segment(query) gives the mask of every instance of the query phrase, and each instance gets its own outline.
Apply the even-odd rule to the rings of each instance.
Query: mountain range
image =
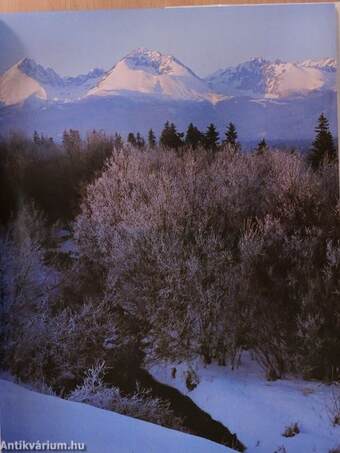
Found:
[[[157,51],[140,48],[133,51],[119,61],[108,71],[96,68],[88,73],[74,77],[62,77],[50,68],[46,68],[27,58],[20,61],[0,76],[0,132],[5,133],[16,128],[31,134],[35,129],[59,138],[65,128],[77,128],[82,132],[95,128],[119,132],[125,134],[130,131],[146,132],[151,127],[158,133],[166,120],[174,121],[177,126],[183,130],[191,120],[203,129],[212,121],[220,128],[230,121],[236,122],[242,140],[251,141],[263,137],[274,140],[303,140],[311,137],[318,115],[323,111],[329,118],[334,132],[336,121],[336,60],[331,58],[297,62],[269,61],[262,58],[254,58],[237,66],[222,69],[205,78],[200,77],[173,56],[163,54]]]

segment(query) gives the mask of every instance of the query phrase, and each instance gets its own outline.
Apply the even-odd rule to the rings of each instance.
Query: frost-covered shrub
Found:
[[[120,323],[120,335],[117,334],[115,318],[119,319],[119,314],[112,311],[108,304],[102,301],[99,294],[95,293],[95,297],[91,297],[91,292],[82,287],[81,275],[76,275],[73,267],[66,269],[63,274],[55,269],[50,259],[46,260],[49,231],[41,215],[32,204],[23,204],[16,217],[9,226],[6,234],[1,237],[0,269],[1,321],[1,362],[11,373],[26,382],[44,382],[58,393],[69,392],[81,380],[84,373],[98,360],[106,360],[120,381],[132,385],[134,380],[133,371],[138,368],[141,360],[133,342],[126,337],[129,330],[128,322]],[[131,384],[126,377],[128,373],[132,373]]]
[[[33,204],[23,204],[16,217],[9,226],[7,233],[1,238],[0,269],[0,289],[2,310],[1,315],[1,355],[3,366],[25,382],[43,382],[59,391],[74,386],[83,373],[95,360],[100,358],[100,352],[104,350],[102,344],[106,337],[112,333],[113,325],[108,326],[109,317],[102,305],[98,304],[90,309],[89,304],[83,304],[75,310],[69,307],[58,310],[56,302],[61,298],[59,293],[61,276],[50,264],[46,264],[46,251],[45,246],[49,234],[43,218]],[[102,322],[106,318],[106,324]]]
[[[222,303],[227,310],[228,300],[225,296],[232,288],[230,280],[232,261],[223,235],[226,219],[221,215],[228,189],[215,178],[205,151],[198,155],[190,154],[182,158],[171,152],[148,154],[133,151],[117,153],[112,159],[105,173],[90,188],[75,226],[75,233],[78,240],[82,263],[90,268],[94,266],[102,271],[106,278],[104,283],[106,299],[120,306],[139,322],[147,334],[145,341],[157,356],[183,356],[194,353],[203,355],[208,362],[215,353],[219,344],[223,343],[216,334],[217,317],[221,317]]]
[[[97,407],[105,409],[112,409],[114,400],[119,396],[119,391],[115,388],[110,388],[105,385],[103,381],[104,363],[102,363],[96,367],[90,368],[86,373],[82,384],[77,386],[77,388],[70,394],[69,398],[70,400],[84,403]]]
[[[336,304],[338,290],[338,273],[339,215],[336,207],[337,179],[336,166],[326,165],[317,172],[312,172],[301,156],[277,151],[258,154],[229,153],[223,150],[212,156],[203,149],[178,153],[161,150],[146,152],[129,149],[115,152],[103,173],[88,189],[75,225],[75,233],[80,255],[78,266],[83,275],[100,275],[100,287],[104,300],[131,321],[147,355],[159,358],[181,359],[199,355],[208,363],[215,358],[221,365],[229,361],[235,365],[241,348],[253,348],[259,361],[265,368],[269,378],[278,378],[287,371],[297,371],[313,376],[326,377],[339,372],[339,361],[335,353],[338,347],[339,309]],[[315,351],[315,337],[321,342]]]
[[[106,303],[88,299],[82,306],[74,308],[66,308],[56,313],[51,312],[46,322],[43,338],[39,337],[35,340],[29,341],[28,344],[32,349],[33,362],[36,363],[34,350],[43,350],[44,354],[39,362],[43,368],[42,375],[55,390],[63,394],[70,392],[82,380],[84,373],[99,361],[105,361],[111,371],[110,377],[112,382],[117,385],[134,386],[134,372],[140,365],[140,358],[132,340],[123,336],[128,330],[117,332],[115,316]]]
[[[240,277],[244,284],[243,290],[246,303],[251,313],[250,344],[255,350],[257,358],[267,371],[268,378],[273,379],[280,377],[287,371],[297,371],[306,377],[333,378],[339,374],[339,338],[336,332],[339,328],[340,316],[337,300],[339,286],[338,241],[322,240],[322,228],[306,228],[288,235],[281,221],[268,217],[262,222],[258,222],[247,230],[240,243],[241,258]]]
[[[45,327],[48,315],[48,302],[56,277],[46,265],[44,261],[44,250],[43,243],[47,235],[43,219],[39,212],[30,204],[23,204],[19,211],[17,216],[9,226],[7,234],[1,239],[0,268],[0,285],[2,300],[2,311],[1,326],[2,336],[1,349],[4,363],[13,373],[33,380],[42,377],[40,360],[46,332]],[[36,347],[39,343],[41,347]]]
[[[17,216],[9,226],[7,233],[2,239],[1,244],[1,262],[2,278],[1,282],[3,293],[3,300],[5,313],[9,314],[14,306],[16,314],[22,310],[29,310],[38,300],[42,303],[43,297],[41,293],[47,278],[47,269],[44,265],[44,252],[42,244],[46,235],[45,230],[44,221],[40,213],[35,209],[34,205],[28,204],[23,204]]]
[[[157,424],[182,431],[186,431],[183,425],[183,422],[181,418],[176,416],[170,407],[170,403],[159,398],[153,398],[149,392],[141,390],[128,397],[121,397],[119,401],[115,403],[113,410],[122,414],[148,421]]]
[[[28,384],[30,388],[40,393],[52,396],[57,396],[56,392],[47,384],[43,381],[36,381],[32,382],[29,382]]]
[[[41,380],[60,393],[68,393],[80,383],[85,372],[99,360],[108,363],[110,383],[132,389],[145,355],[149,358],[179,360],[201,356],[207,364],[215,359],[219,364],[237,366],[242,349],[251,349],[271,380],[289,371],[299,372],[306,377],[336,379],[340,374],[339,342],[340,314],[338,301],[340,290],[340,218],[337,206],[337,173],[334,165],[325,165],[313,173],[301,156],[277,151],[255,154],[230,153],[226,148],[212,154],[203,149],[183,149],[180,153],[159,149],[147,152],[128,148],[115,151],[104,172],[87,188],[79,215],[74,225],[74,234],[79,255],[57,272],[47,255],[45,246],[47,235],[43,220],[34,207],[25,204],[1,241],[1,293],[5,302],[3,306],[2,353],[5,365],[24,380]]]
[[[157,398],[152,398],[148,392],[142,390],[129,396],[123,396],[117,387],[110,387],[104,383],[105,366],[103,362],[102,363],[88,370],[82,384],[78,386],[69,396],[70,400],[84,403],[132,417],[141,419],[165,426],[178,429],[183,430],[183,425],[181,419],[175,416],[169,406],[169,403]]]

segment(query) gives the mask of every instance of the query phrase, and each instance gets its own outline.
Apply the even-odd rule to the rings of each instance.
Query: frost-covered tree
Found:
[[[336,168],[330,164],[314,174],[300,156],[283,152],[269,151],[263,154],[249,154],[231,153],[222,147],[221,152],[214,154],[202,149],[179,154],[170,150],[146,154],[134,150],[115,153],[101,177],[88,188],[75,228],[81,262],[91,276],[98,275],[105,303],[121,314],[117,327],[128,326],[128,334],[123,338],[132,340],[149,357],[181,359],[199,355],[207,362],[215,360],[222,364],[229,361],[237,365],[237,358],[243,347],[252,348],[271,379],[302,367],[301,350],[295,350],[293,345],[300,344],[297,336],[304,314],[303,301],[311,297],[310,287],[317,288],[311,300],[325,300],[320,306],[324,319],[329,319],[324,287],[326,281],[323,277],[327,265],[326,244],[330,239],[339,240],[334,234],[339,220],[337,212],[329,207],[336,204]],[[330,358],[323,369],[324,377],[331,364],[337,367],[330,341],[323,334],[325,351]],[[327,282],[330,291],[337,293],[336,266]],[[337,311],[332,301],[333,321]],[[304,348],[312,350],[306,340]]]
[[[190,359],[198,356],[205,361],[236,366],[242,349],[251,349],[272,380],[291,370],[307,376],[330,379],[339,375],[338,337],[340,314],[338,305],[339,283],[339,212],[337,208],[337,170],[334,162],[323,163],[315,173],[299,154],[272,150],[262,153],[232,153],[224,146],[215,154],[200,146],[183,148],[184,152],[160,148],[148,152],[130,147],[113,149],[113,138],[96,133],[88,136],[82,146],[87,160],[91,155],[95,164],[98,150],[110,157],[103,171],[87,186],[74,227],[76,254],[67,267],[52,268],[51,253],[47,253],[48,238],[42,217],[32,205],[22,205],[1,244],[1,287],[3,314],[2,359],[12,373],[31,381],[41,380],[58,393],[68,394],[81,384],[85,373],[100,361],[108,365],[104,385],[116,386],[127,392],[135,392],[139,369],[147,359]]]
[[[21,372],[29,374],[30,365],[23,367],[24,362],[31,360],[30,353],[39,354],[38,349],[34,347],[36,339],[43,333],[42,323],[47,311],[49,287],[55,285],[55,275],[51,274],[45,263],[43,242],[47,240],[47,234],[42,216],[32,204],[22,204],[16,218],[9,227],[8,234],[1,240],[1,284],[3,333],[2,344],[2,349],[6,365],[17,374],[22,366]]]
[[[232,342],[227,341],[224,334],[231,311],[230,306],[233,302],[231,277],[233,263],[229,256],[230,244],[226,244],[224,235],[226,218],[219,216],[223,205],[235,210],[229,198],[235,196],[235,189],[244,191],[244,203],[250,202],[247,186],[240,187],[238,174],[232,175],[230,162],[225,161],[226,154],[207,167],[207,154],[201,151],[200,156],[187,155],[184,161],[173,154],[161,154],[157,156],[163,164],[151,180],[145,178],[154,166],[154,161],[137,154],[123,153],[114,157],[104,175],[90,188],[75,230],[82,254],[87,263],[97,268],[106,276],[104,284],[106,297],[115,305],[121,305],[152,340],[154,354],[159,356],[201,354],[207,362],[218,355],[223,363],[230,349],[237,351],[239,340]],[[220,184],[220,178],[231,178],[227,184]],[[224,304],[226,317],[220,315]],[[153,301],[157,302],[159,310],[155,310]]]
[[[41,297],[41,290],[46,278],[46,269],[44,265],[44,255],[42,242],[46,239],[46,233],[43,219],[41,215],[32,204],[22,204],[20,209],[14,222],[10,225],[8,233],[2,242],[2,267],[4,270],[2,284],[5,307],[9,309],[15,305],[17,310],[29,308],[30,303],[36,303],[38,298]]]

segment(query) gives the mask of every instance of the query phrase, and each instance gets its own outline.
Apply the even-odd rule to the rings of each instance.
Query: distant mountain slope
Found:
[[[14,105],[22,102],[32,96],[42,99],[47,99],[47,92],[39,82],[26,74],[21,69],[22,62],[19,62],[8,70],[0,79],[0,102],[6,105]]]
[[[336,64],[335,59],[330,58],[316,61],[310,60],[299,62],[283,62],[279,60],[272,62],[266,60],[262,58],[255,58],[237,66],[218,71],[205,79],[212,90],[230,96],[238,96],[243,95],[255,97],[274,98],[281,98],[299,95],[307,95],[313,91],[318,90],[335,90],[336,86]]]
[[[330,121],[332,131],[336,133],[336,119],[337,115],[335,86],[336,64],[334,59],[308,60],[298,63],[270,62],[261,58],[255,58],[236,67],[222,70],[203,80],[174,57],[153,50],[137,49],[122,59],[107,72],[97,69],[77,77],[61,77],[54,70],[44,68],[30,59],[21,60],[0,77],[0,133],[5,134],[12,130],[20,130],[29,134],[36,130],[59,139],[66,128],[75,128],[84,133],[94,128],[110,132],[117,131],[124,135],[131,131],[145,133],[152,127],[158,135],[166,120],[173,121],[180,130],[184,130],[191,121],[204,131],[210,122],[214,122],[222,134],[229,120],[236,124],[241,142],[252,142],[264,138],[273,141],[288,141],[311,140],[318,116],[323,111]]]
[[[175,452],[182,453],[227,453],[233,450],[205,439],[162,427],[157,425],[79,403],[62,400],[62,399],[33,392],[10,382],[0,380],[0,392],[1,396],[0,407],[2,416],[1,421],[1,442],[7,442],[24,440],[28,442],[47,442],[51,444],[57,442],[63,442],[69,445],[73,442],[80,442],[86,444],[86,453],[171,453]]]
[[[13,66],[0,77],[0,102],[6,105],[13,105],[21,103],[33,96],[45,100],[72,101],[85,95],[100,79],[103,75],[104,71],[99,69],[94,70],[85,75],[81,75],[77,77],[60,77],[52,68],[45,68],[35,62],[31,59],[25,58]]]
[[[20,130],[30,135],[36,130],[60,140],[65,129],[74,128],[84,134],[93,129],[102,129],[109,133],[120,132],[125,138],[129,132],[140,132],[145,136],[151,127],[158,137],[167,120],[174,122],[180,131],[185,131],[190,121],[205,131],[209,123],[213,121],[222,135],[227,125],[229,121],[235,122],[241,142],[256,142],[264,137],[270,143],[278,141],[297,142],[301,140],[313,140],[314,128],[321,111],[329,118],[332,131],[336,134],[336,122],[337,114],[336,93],[330,91],[321,93],[317,92],[308,96],[279,100],[236,97],[213,104],[207,101],[187,101],[145,97],[111,96],[90,96],[76,102],[62,103],[48,102],[31,98],[22,105],[0,108],[0,134],[6,134],[13,130]]]
[[[86,74],[75,77],[61,77],[52,68],[45,68],[28,58],[21,60],[0,77],[0,103],[8,106],[21,103],[33,96],[44,100],[69,102],[88,96],[111,96],[116,95],[134,97],[150,96],[154,98],[173,100],[208,101],[214,104],[233,96],[243,96],[278,99],[293,96],[305,96],[316,91],[336,90],[336,61],[331,58],[320,60],[308,60],[297,62],[268,61],[262,58],[254,58],[237,66],[218,71],[205,79],[201,79],[193,71],[171,55],[165,55],[157,51],[140,48],[130,53],[106,72],[101,69],[96,69]]]
[[[207,100],[214,102],[223,97],[212,93],[206,83],[201,79],[191,70],[174,57],[170,55],[164,55],[157,51],[140,48],[132,52],[118,62],[103,78],[97,86],[89,91],[88,95],[103,96],[121,94],[131,94],[150,95],[158,97],[165,97],[173,99],[186,100]]]

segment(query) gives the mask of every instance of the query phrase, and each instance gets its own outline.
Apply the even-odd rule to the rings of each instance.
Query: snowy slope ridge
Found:
[[[242,363],[239,369],[233,371],[229,368],[215,365],[204,366],[199,362],[191,364],[200,381],[197,387],[189,393],[185,385],[186,373],[189,368],[188,363],[155,365],[150,370],[155,379],[174,387],[186,394],[202,409],[237,433],[247,446],[247,453],[329,453],[331,449],[336,447],[340,448],[340,426],[334,427],[331,422],[330,409],[332,402],[332,386],[316,382],[310,382],[292,378],[269,382],[264,379],[263,372],[247,353],[242,358]],[[301,433],[289,438],[282,436],[284,429],[294,423],[298,423]],[[172,379],[172,369],[175,365],[176,377]]]
[[[206,83],[201,79],[191,70],[174,57],[170,55],[164,55],[157,51],[140,48],[133,51],[123,58],[112,68],[95,88],[89,91],[88,95],[103,96],[127,93],[138,93],[144,95],[151,95],[159,97],[167,97],[180,100],[208,100],[214,103],[223,97],[212,93]]]
[[[336,59],[328,58],[321,60],[307,60],[300,62],[285,62],[278,60],[271,62],[262,58],[254,58],[237,66],[220,70],[205,79],[212,90],[228,95],[238,96],[243,95],[255,97],[278,98],[282,98],[294,95],[306,95],[315,90],[331,90],[335,91],[336,83]]]
[[[8,106],[22,103],[27,99],[33,96],[43,100],[68,101],[79,99],[81,97],[98,82],[105,72],[100,69],[94,69],[87,74],[74,77],[60,77],[52,68],[45,68],[29,58],[26,58],[21,60],[7,71],[0,77],[0,102]]]
[[[0,79],[0,102],[5,104],[7,106],[17,104],[32,96],[42,99],[47,99],[47,93],[43,86],[39,82],[22,71],[20,66],[22,62],[19,62],[8,70]]]
[[[64,442],[70,445],[71,441],[85,443],[87,453],[191,453],[225,453],[234,451],[226,447],[204,439],[165,428],[146,422],[83,404],[63,400],[59,398],[35,393],[10,382],[0,380],[1,435],[3,441],[9,442],[17,440],[48,442]]]

